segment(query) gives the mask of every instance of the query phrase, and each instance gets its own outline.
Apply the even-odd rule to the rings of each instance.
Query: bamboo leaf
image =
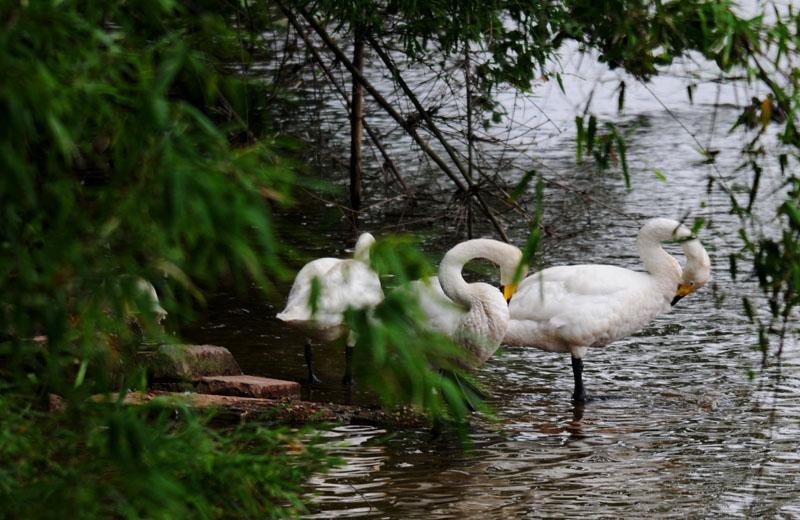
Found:
[[[560,89],[563,94],[566,94],[562,79],[560,72],[556,74],[556,79]]]
[[[780,213],[786,215],[789,219],[790,224],[792,228],[796,230],[800,230],[800,212],[796,206],[792,202],[787,200],[781,205],[780,209]]]
[[[585,138],[585,132],[583,124],[583,118],[577,115],[575,119],[577,132],[576,140],[577,150],[576,149],[577,157],[577,163],[581,164],[582,160],[583,150],[583,146]]]
[[[589,119],[588,128],[586,133],[587,151],[591,152],[595,143],[597,130],[597,119],[593,114]]]
[[[629,189],[631,188],[631,183],[627,160],[626,155],[626,143],[623,137],[617,134],[615,139],[623,175],[625,182],[626,188]]]
[[[761,113],[760,117],[761,127],[761,132],[765,131],[766,128],[770,121],[771,117],[771,103],[769,98],[765,98],[761,103]]]
[[[533,169],[532,170],[528,170],[514,188],[509,196],[509,201],[515,201],[526,191],[529,184],[532,178],[537,175],[537,171]]]

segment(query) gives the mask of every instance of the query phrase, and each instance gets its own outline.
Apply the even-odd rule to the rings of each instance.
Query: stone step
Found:
[[[242,370],[228,349],[212,345],[160,345],[152,352],[140,352],[140,357],[147,367],[151,382],[176,381],[195,381],[204,376],[222,375],[226,376],[242,374]]]
[[[195,391],[200,394],[209,394],[238,396],[262,398],[277,398],[281,397],[300,398],[300,384],[296,382],[273,379],[249,375],[231,375],[229,376],[208,376],[200,378]]]

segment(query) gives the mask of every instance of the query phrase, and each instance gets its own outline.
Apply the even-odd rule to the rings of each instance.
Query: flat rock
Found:
[[[285,397],[300,398],[300,383],[248,375],[232,375],[230,376],[207,376],[200,379],[195,391],[200,394],[209,394],[226,395],[261,398],[274,398]]]
[[[196,381],[206,376],[219,375],[241,375],[242,371],[235,359],[227,348],[211,345],[159,345],[155,351],[140,353],[148,370],[151,380],[158,381]]]

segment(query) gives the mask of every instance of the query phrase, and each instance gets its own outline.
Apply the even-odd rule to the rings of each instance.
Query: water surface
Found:
[[[315,498],[309,518],[672,518],[800,518],[800,359],[794,339],[789,339],[783,361],[762,369],[755,330],[745,319],[740,298],[758,293],[746,275],[732,281],[728,271],[728,254],[737,250],[739,221],[728,214],[728,195],[718,188],[707,192],[708,176],[727,178],[731,188],[748,174],[737,173],[744,133],[727,133],[738,114],[735,106],[759,94],[741,86],[699,81],[692,105],[686,97],[683,78],[668,78],[647,86],[631,82],[624,113],[617,113],[614,88],[621,77],[574,55],[563,60],[576,74],[567,78],[567,97],[553,84],[545,84],[515,110],[515,118],[540,131],[507,130],[519,144],[513,163],[545,165],[544,175],[569,181],[618,211],[549,185],[546,194],[545,222],[554,235],[546,238],[544,264],[609,263],[642,270],[634,245],[639,223],[648,217],[702,217],[712,224],[699,235],[713,258],[713,282],[631,337],[588,352],[584,377],[589,392],[599,398],[582,406],[571,405],[572,379],[568,356],[521,348],[505,348],[474,373],[492,393],[490,403],[499,414],[496,422],[476,419],[468,452],[454,438],[433,436],[429,431],[388,432],[367,426],[341,426],[324,433],[334,452],[345,459],[346,465],[312,479],[306,491]],[[202,324],[186,333],[192,340],[229,347],[247,373],[298,381],[305,376],[301,335],[274,318],[284,302],[287,284],[272,301],[256,290],[249,296],[220,294],[211,299]],[[593,111],[635,130],[629,141],[632,187],[627,191],[617,170],[598,177],[589,166],[575,166],[573,119],[595,85]],[[328,227],[316,250],[305,241],[296,243],[310,257],[347,255],[355,236],[345,228]],[[350,390],[332,385],[304,392],[304,397],[326,401],[365,403],[373,399],[361,388]],[[320,346],[314,352],[321,379],[338,382],[345,366],[342,352]],[[435,257],[462,238],[451,229],[430,228],[416,231],[431,236],[423,244]],[[298,220],[310,237],[318,233],[326,212],[307,208]],[[376,211],[365,224],[379,231],[392,219]],[[522,221],[509,229],[516,243],[523,244],[529,227]],[[343,125],[341,107],[329,100],[323,109]],[[779,184],[777,170],[765,171],[765,192]],[[719,150],[715,164],[704,163],[699,147]],[[767,198],[762,211],[768,216],[774,203]],[[379,127],[384,120],[376,114],[371,122]],[[662,182],[652,171],[656,169],[667,178]],[[510,94],[505,103],[521,103]]]

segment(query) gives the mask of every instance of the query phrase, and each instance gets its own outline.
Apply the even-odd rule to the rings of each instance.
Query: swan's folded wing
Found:
[[[509,306],[511,323],[507,337],[508,341],[515,344],[552,345],[548,350],[564,350],[567,345],[580,346],[592,346],[603,345],[638,330],[662,309],[664,301],[651,299],[653,282],[648,275],[613,266],[599,265],[552,267],[529,277],[521,283]]]
[[[308,263],[298,272],[296,276],[288,297],[286,306],[282,312],[276,316],[280,319],[287,322],[296,321],[306,321],[311,319],[312,312],[309,303],[314,278],[317,278],[321,285],[329,271],[343,260],[332,258],[319,258]]]
[[[452,336],[461,318],[464,314],[464,310],[452,302],[444,293],[437,277],[431,277],[424,281],[417,280],[410,283],[410,288],[419,306],[426,318],[426,328]]]

